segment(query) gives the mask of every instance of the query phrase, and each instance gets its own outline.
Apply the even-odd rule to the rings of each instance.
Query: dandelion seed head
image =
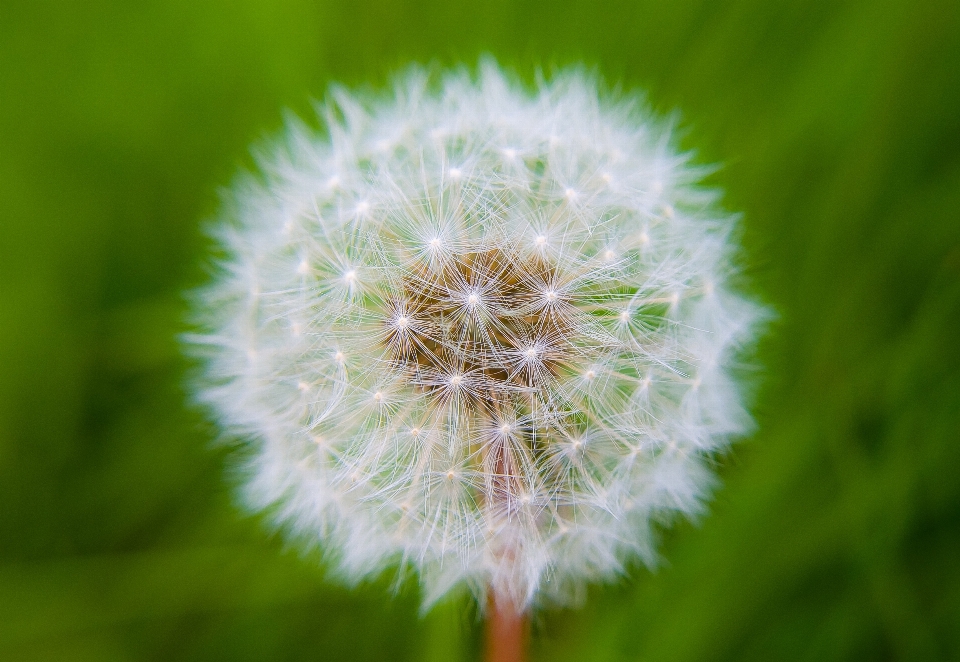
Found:
[[[525,609],[536,602],[569,603],[588,582],[616,577],[633,557],[652,563],[651,521],[696,512],[709,490],[709,457],[750,426],[728,368],[735,350],[749,341],[761,310],[729,289],[729,218],[711,209],[711,194],[697,186],[697,173],[671,145],[665,125],[645,114],[635,100],[604,97],[593,79],[575,69],[527,91],[488,62],[473,76],[460,70],[432,79],[415,68],[399,78],[392,96],[340,94],[327,113],[329,130],[289,141],[264,163],[262,181],[237,187],[220,242],[227,255],[198,312],[207,378],[198,391],[226,430],[246,440],[251,453],[244,495],[252,508],[269,509],[294,536],[328,550],[350,580],[377,574],[392,563],[416,569],[430,604],[455,585],[467,585],[482,600],[489,590]]]

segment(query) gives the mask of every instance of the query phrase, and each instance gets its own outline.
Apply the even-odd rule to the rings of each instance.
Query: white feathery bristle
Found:
[[[193,340],[204,351],[206,374],[199,391],[227,431],[249,444],[246,494],[252,507],[266,509],[299,538],[323,545],[351,580],[378,573],[393,563],[418,570],[429,604],[459,584],[527,609],[535,602],[566,602],[582,594],[585,583],[615,576],[632,556],[654,562],[653,525],[676,513],[696,514],[711,485],[710,457],[750,425],[729,368],[733,353],[751,338],[760,309],[728,289],[731,218],[710,208],[715,195],[696,186],[700,172],[672,148],[667,127],[645,115],[634,99],[603,99],[595,80],[578,70],[562,72],[530,93],[487,61],[475,77],[460,69],[435,79],[414,68],[398,78],[392,95],[370,98],[335,89],[322,134],[295,124],[263,168],[263,180],[236,186],[218,235],[226,255],[216,280],[201,293],[201,331]]]

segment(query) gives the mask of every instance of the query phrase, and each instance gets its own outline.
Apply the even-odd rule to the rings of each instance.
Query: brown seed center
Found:
[[[400,294],[392,304],[393,312],[387,323],[389,344],[394,361],[409,374],[413,383],[425,389],[457,388],[486,408],[511,393],[529,392],[543,386],[543,381],[555,375],[569,346],[570,317],[563,312],[567,306],[555,267],[537,257],[515,255],[499,249],[459,253],[438,265],[418,267],[401,283]]]

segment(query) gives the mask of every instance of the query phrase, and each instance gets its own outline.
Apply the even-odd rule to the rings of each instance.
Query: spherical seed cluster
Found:
[[[587,581],[614,575],[633,554],[652,561],[651,525],[677,512],[694,513],[710,483],[709,457],[749,423],[725,364],[755,320],[756,307],[726,289],[731,220],[709,210],[713,195],[695,187],[699,173],[670,147],[668,132],[642,115],[633,100],[601,100],[595,82],[578,71],[562,73],[530,94],[507,80],[488,62],[474,78],[461,70],[434,82],[419,70],[408,71],[388,98],[357,97],[339,90],[324,111],[328,136],[291,125],[286,144],[263,162],[265,180],[237,186],[219,234],[226,255],[218,278],[202,295],[203,331],[193,342],[206,350],[207,377],[200,391],[228,431],[247,439],[250,460],[246,489],[253,506],[272,509],[278,521],[334,554],[348,577],[363,577],[396,562],[419,570],[429,603],[461,583],[526,607],[536,599],[569,600]]]

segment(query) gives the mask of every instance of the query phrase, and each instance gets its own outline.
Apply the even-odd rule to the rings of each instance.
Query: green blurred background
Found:
[[[4,0],[0,8],[0,660],[477,660],[482,628],[467,600],[452,600],[420,619],[415,584],[393,593],[390,578],[352,590],[341,587],[312,555],[305,557],[235,507],[225,454],[211,445],[215,430],[184,402],[185,361],[176,342],[186,311],[182,292],[204,280],[202,222],[217,212],[218,190],[251,163],[248,146],[280,131],[285,108],[307,117],[330,81],[381,84],[392,70],[412,60],[470,64],[487,51],[529,79],[537,66],[587,62],[612,82],[645,89],[659,112],[682,111],[685,147],[697,149],[699,162],[724,164],[711,182],[726,189],[725,206],[742,212],[747,286],[780,314],[757,351],[756,434],[738,444],[720,465],[723,484],[705,520],[664,532],[664,566],[654,573],[635,567],[620,584],[592,589],[584,609],[543,611],[534,620],[533,660],[960,660],[960,15],[960,3],[910,0],[676,0],[672,2],[343,2],[203,0],[61,2]]]

